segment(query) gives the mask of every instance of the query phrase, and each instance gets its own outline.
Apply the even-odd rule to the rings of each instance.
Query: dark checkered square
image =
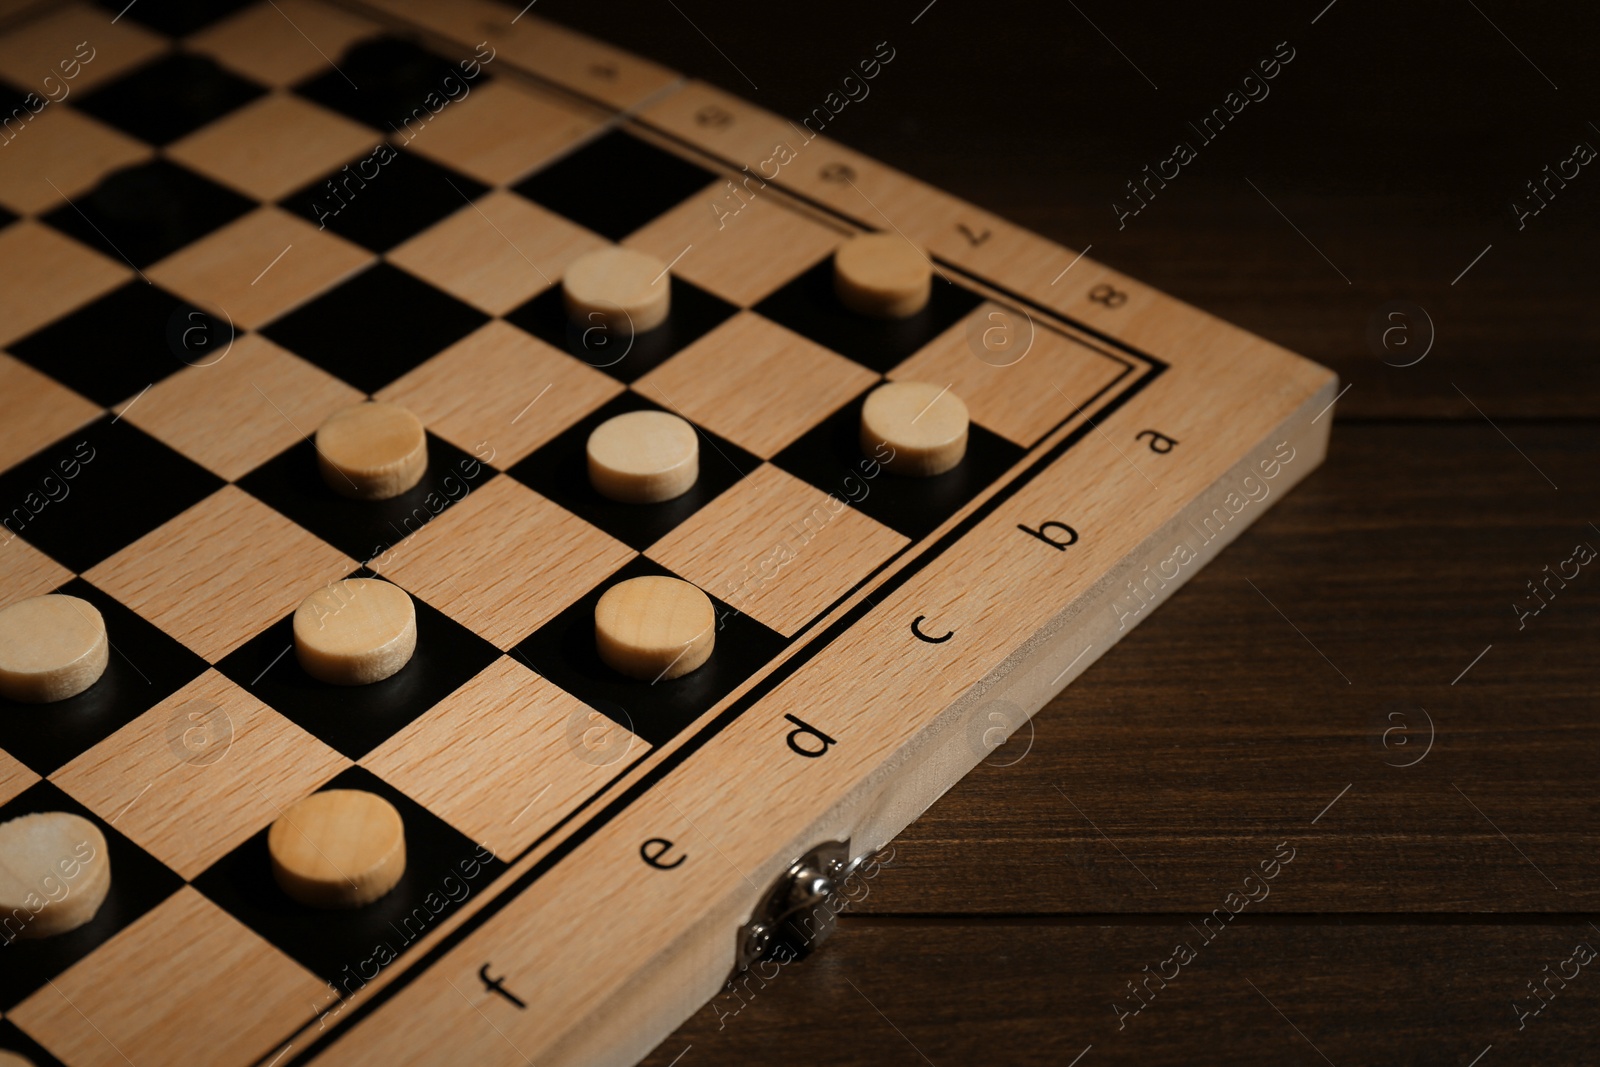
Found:
[[[732,443],[700,428],[699,478],[688,492],[671,500],[653,504],[623,504],[601,496],[592,486],[587,475],[587,439],[596,427],[619,414],[640,410],[666,410],[633,392],[625,392],[589,414],[510,469],[509,475],[636,550],[643,551],[761,464],[761,459]]]
[[[226,349],[234,334],[231,327],[154,285],[136,279],[9,346],[9,352],[103,406],[112,407],[184,367],[187,360],[202,364],[216,358],[215,353]]]
[[[126,422],[107,414],[0,475],[0,503],[6,528],[80,574],[222,487],[223,480]]]
[[[412,153],[383,144],[366,156],[308,185],[281,202],[282,206],[314,223],[376,252],[385,252],[461,208],[487,190],[482,184]]]
[[[613,131],[515,186],[515,191],[616,242],[714,181],[716,174],[621,131]]]
[[[51,774],[201,674],[208,667],[204,660],[142,617],[81,578],[72,580],[53,591],[87,600],[102,614],[113,649],[105,672],[95,684],[78,695],[49,705],[48,713],[41,714],[39,705],[23,705],[0,698],[0,746],[42,776]]]
[[[860,440],[861,409],[867,394],[863,393],[772,458],[773,464],[821,490],[852,501],[852,507],[913,540],[923,538],[1001,476],[1026,453],[1024,449],[975,423],[970,423],[967,451],[961,462],[950,471],[931,477],[902,477],[886,473],[879,464],[863,456]],[[871,490],[858,500],[849,488],[866,478]]]
[[[183,883],[181,878],[49,781],[39,781],[0,808],[0,823],[31,813],[61,811],[87,818],[105,835],[113,875],[110,890],[93,920],[75,930],[49,938],[0,942],[5,966],[0,968],[0,1010],[8,1010],[81,959],[178,890]]]
[[[367,393],[377,391],[488,321],[487,315],[386,263],[380,263],[307,305],[274,322],[262,331],[268,338]]]
[[[130,4],[128,0],[97,0],[99,6],[119,17],[125,17],[171,37],[183,37],[202,29],[254,1],[252,0],[141,0]]]
[[[642,555],[633,560],[515,647],[514,653],[541,675],[654,746],[665,744],[782,650],[786,643],[782,636],[713,597],[712,602],[718,620],[714,651],[704,665],[677,679],[645,684],[617,673],[600,660],[594,639],[594,610],[602,594],[620,581],[647,575],[678,577]]]
[[[207,57],[184,53],[174,53],[100,87],[74,103],[82,110],[124,132],[157,146],[167,145],[264,94],[265,89],[226,70]]]
[[[472,678],[501,655],[500,650],[414,595],[417,630],[416,653],[407,665],[387,679],[367,685],[337,686],[314,679],[303,670],[293,651],[292,613],[218,662],[217,669],[266,704],[351,759],[359,759]],[[374,577],[370,571],[360,570],[353,576]]]
[[[635,335],[625,328],[611,329],[599,324],[580,326],[568,318],[559,285],[553,286],[506,315],[506,320],[599,370],[625,383],[635,381],[739,311],[734,305],[676,276],[670,277],[671,307],[667,320],[653,329]]]
[[[403,820],[406,843],[406,872],[393,890],[378,900],[358,909],[338,912],[337,921],[330,921],[330,912],[298,904],[285,895],[274,880],[267,843],[268,829],[263,829],[193,881],[195,888],[313,973],[334,984],[344,995],[356,992],[381,964],[373,959],[379,946],[387,946],[394,956],[403,955],[421,936],[434,932],[462,902],[482,890],[505,870],[505,864],[438,817],[362,767],[351,767],[331,779],[323,789],[360,789],[382,797],[394,805]]]
[[[462,88],[485,85],[492,77],[478,65],[476,76],[469,79],[459,63],[398,37],[383,37],[362,42],[349,49],[339,62],[339,69],[327,71],[297,86],[295,92],[324,106],[390,134],[405,135],[406,130],[418,128],[442,107],[472,106],[470,93],[463,98]],[[471,61],[473,53],[463,49],[460,60]]]
[[[320,472],[314,444],[304,439],[238,480],[237,485],[354,559],[365,561],[381,556],[388,548],[433,520],[497,472],[448,442],[429,433],[428,440],[428,468],[417,485],[400,496],[380,501],[350,499],[329,488]]]
[[[136,267],[148,266],[253,209],[256,203],[162,158],[113,173],[91,192],[45,215],[42,220],[119,262],[128,260]]]
[[[26,91],[19,89],[7,82],[0,81],[0,117],[11,116],[19,109],[23,109],[23,114],[29,114],[28,110],[24,108],[24,102],[30,94]],[[22,116],[18,116],[19,122]]]
[[[831,255],[756,305],[754,310],[785,327],[881,373],[886,373],[979,306],[982,297],[935,274],[929,304],[917,315],[901,320],[874,319],[848,310],[839,300],[833,288],[833,261]]]

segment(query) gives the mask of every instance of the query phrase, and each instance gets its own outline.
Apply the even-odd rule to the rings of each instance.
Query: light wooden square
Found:
[[[0,353],[0,427],[4,427],[4,434],[0,436],[0,470],[6,469],[102,414],[103,409],[33,368],[4,353]]]
[[[104,9],[76,2],[0,35],[0,76],[26,90],[45,96],[44,76],[54,77],[49,89],[64,102],[122,74],[164,52],[168,47],[165,39],[125,18],[114,23]],[[87,63],[80,60],[77,77],[64,83],[70,92],[63,99],[58,85],[62,80],[61,61],[74,60],[77,46],[86,41],[93,50]]]
[[[87,579],[213,663],[292,611],[308,593],[355,570],[357,563],[243,491],[230,484],[85,573]]]
[[[497,476],[371,563],[373,567],[504,650],[509,649],[636,555],[631,549],[507,476]]]
[[[263,207],[195,242],[149,268],[146,273],[158,283],[205,309],[220,308],[237,327],[254,329],[318,295],[375,260],[370,252],[277,208]]]
[[[133,404],[124,406],[126,419],[227,480],[235,480],[311,433],[333,412],[365,399],[362,393],[255,333],[239,336],[225,356],[217,363],[189,367],[157,383]]]
[[[103,818],[115,821],[118,829],[188,880],[193,878],[279,816],[283,810],[346,767],[350,762],[216,671],[208,671],[52,775],[52,781]]]
[[[51,105],[23,127],[15,142],[5,147],[5,166],[0,168],[0,203],[20,214],[42,213],[63,205],[63,197],[75,198],[92,187],[112,171],[144,160],[153,154],[153,149],[69,107]]]
[[[47,227],[25,219],[0,230],[0,263],[26,264],[28,269],[8,274],[6,285],[0,287],[0,345],[8,344],[105,293],[133,275],[128,268]]]
[[[180,163],[260,200],[276,201],[374,148],[380,139],[373,131],[338,114],[293,95],[274,92],[185,137],[166,149],[166,154]]]
[[[389,260],[490,314],[503,314],[559,280],[571,260],[606,243],[593,233],[519,196],[502,191],[493,192],[405,242],[387,255]]]
[[[1021,338],[1028,328],[1025,316],[987,301],[890,372],[891,379],[924,381],[948,388],[965,402],[974,421],[1024,447],[1031,447],[1040,436],[1084,404],[1125,370],[1120,364],[1034,322],[1032,344],[1018,363],[998,367],[977,357],[984,348],[983,333],[987,329],[1012,330]]]
[[[22,1003],[7,1017],[64,1062],[80,1067],[115,1067],[202,1062],[220,1067],[243,1067],[274,1048],[274,1043],[306,1022],[327,999],[328,986],[189,886],[184,887]],[[185,1056],[181,1050],[204,1050],[199,1061]]]
[[[733,607],[783,634],[789,636],[909,542],[907,538],[776,467],[764,465],[717,498],[648,550],[646,555]]]
[[[598,117],[505,79],[470,89],[469,95],[433,117],[405,147],[493,186],[508,185],[591,135],[599,127]]]
[[[286,87],[320,72],[333,71],[343,52],[355,41],[382,33],[381,27],[316,0],[275,0],[270,4],[256,4],[186,39],[186,48],[212,57],[241,74],[270,86]]]
[[[494,320],[380,391],[376,398],[404,405],[420,417],[428,429],[465,450],[476,452],[501,469],[512,465],[624,389],[619,382],[501,320]]]
[[[510,858],[571,812],[580,802],[648,750],[648,744],[511,658],[503,658],[362,760],[367,767],[501,857]]]
[[[73,577],[73,573],[8,529],[0,529],[0,608],[28,597],[49,593]]]
[[[750,199],[741,200],[723,183],[696,194],[626,238],[623,243],[669,262],[689,248],[672,268],[674,273],[739,305],[749,307],[782,286],[835,249],[847,236],[779,202],[775,193],[760,193],[758,181],[752,181],[753,197],[739,184],[738,189]]]
[[[762,457],[770,457],[878,380],[877,374],[752,312],[741,312],[636,382],[633,389]]]
[[[38,781],[40,777],[4,751],[0,749],[0,804],[5,804]]]

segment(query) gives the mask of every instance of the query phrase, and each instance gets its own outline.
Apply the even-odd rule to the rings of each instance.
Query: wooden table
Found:
[[[702,1010],[648,1059],[651,1065],[751,1064],[1441,1063],[1584,1062],[1600,1023],[1600,979],[1575,945],[1600,945],[1595,637],[1600,636],[1600,574],[1569,560],[1580,542],[1600,546],[1597,482],[1600,167],[1583,167],[1534,214],[1523,183],[1600,140],[1593,44],[1600,17],[1556,4],[1429,4],[1403,10],[1359,1],[1229,5],[897,3],[880,11],[832,1],[776,12],[726,0],[644,6],[545,0],[539,11],[792,116],[807,112],[880,40],[898,49],[894,66],[826,132],[881,159],[1328,365],[1346,382],[1327,464],[1256,526],[893,843],[894,858],[822,953]],[[1113,204],[1137,176],[1284,40],[1296,55],[1255,102],[1119,230]],[[1540,613],[1527,588],[1565,567]],[[1391,300],[1426,309],[1437,339],[1414,309],[1385,319]],[[1293,852],[1267,882],[1260,866]]]

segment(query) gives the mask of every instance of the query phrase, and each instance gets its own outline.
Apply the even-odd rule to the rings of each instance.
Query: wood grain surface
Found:
[[[1600,1016],[1584,972],[1534,1017],[1530,989],[1598,932],[1600,810],[1593,793],[1596,596],[1586,569],[1533,617],[1528,587],[1600,537],[1594,470],[1600,180],[1583,171],[1520,228],[1510,204],[1579,140],[1595,144],[1594,14],[1546,3],[1519,6],[1205,5],[898,4],[869,12],[836,2],[780,13],[714,0],[680,11],[546,0],[539,12],[799,120],[885,39],[897,58],[828,125],[827,135],[1132,276],[1333,368],[1346,385],[1326,464],[1105,658],[893,842],[894,857],[824,951],[755,991],[714,1000],[652,1054],[648,1064],[793,1063],[1478,1063],[1581,1061]],[[1112,204],[1152,165],[1282,40],[1297,52],[1270,89],[1120,229]],[[1132,1006],[1125,983],[1158,966],[1283,841],[1296,859],[1123,1030],[1111,1005]],[[1424,307],[1437,336],[1422,362],[1426,326],[1408,310],[1406,348],[1368,343],[1391,300]]]

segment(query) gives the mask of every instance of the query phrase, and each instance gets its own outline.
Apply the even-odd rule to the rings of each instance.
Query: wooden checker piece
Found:
[[[268,843],[274,877],[283,891],[299,903],[315,908],[342,909],[361,907],[387,894],[399,881],[407,868],[404,828],[399,812],[387,800],[362,790],[332,789],[310,795],[290,808],[270,827]]]
[[[88,690],[101,676],[109,661],[109,642],[103,617],[93,605],[77,597],[56,594],[30,598],[0,609],[0,695],[14,701],[41,704],[63,700]]]
[[[600,495],[625,503],[659,503],[682,495],[694,485],[699,471],[698,433],[686,420],[666,412],[644,410],[617,415],[598,426],[590,436],[586,448],[590,481]]]
[[[383,500],[398,496],[417,485],[427,468],[427,441],[421,421],[407,409],[390,403],[374,402],[353,405],[330,416],[317,431],[315,442],[321,472],[326,483],[336,492],[360,500]]]
[[[296,654],[301,666],[313,677],[336,686],[370,684],[393,676],[409,662],[417,644],[415,609],[410,596],[393,584],[378,579],[354,578],[338,582],[310,594],[294,613],[293,631]]]
[[[12,919],[25,915],[17,936],[28,939],[52,937],[72,931],[94,919],[112,885],[111,862],[104,835],[91,820],[66,812],[39,812],[0,823],[0,913]]]
[[[667,264],[649,254],[626,248],[603,248],[583,255],[568,265],[562,281],[563,297],[569,318],[580,330],[600,325],[625,337],[653,329],[665,320],[670,308],[670,289]]]
[[[709,598],[696,587],[679,579],[662,576],[642,576],[619,583],[602,595],[595,608],[595,638],[600,657],[608,666],[632,678],[652,682],[672,680],[699,668],[712,656],[715,640],[715,614]]]
[[[879,386],[867,397],[861,412],[861,444],[864,456],[884,456],[883,465],[893,473],[925,477],[944,473],[957,465],[965,455],[970,420],[965,404],[949,388],[922,382],[898,381]]]
[[[896,233],[862,234],[844,243],[835,254],[835,291],[844,305],[853,311],[876,318],[901,319],[914,315],[925,307],[931,295],[932,268],[924,253]]]
[[[412,892],[451,891],[392,806],[368,792],[314,789],[353,759],[501,855],[508,877],[474,887],[461,915],[381,967],[361,1010],[307,1016],[324,983],[188,886],[6,1013],[67,1062],[99,1062],[111,1040],[134,1061],[263,1062],[292,1044],[291,1062],[499,1062],[511,1048],[554,1067],[634,1062],[723,984],[753,907],[805,848],[837,839],[846,859],[871,854],[979,760],[997,701],[1027,716],[1055,694],[1323,459],[1336,383],[1327,371],[1101,266],[727,94],[540,19],[476,0],[371,0],[374,22],[310,0],[281,0],[225,16],[183,43],[277,92],[196,128],[168,150],[194,169],[263,201],[355,145],[353,126],[290,88],[332,74],[353,42],[401,31],[449,63],[493,46],[492,77],[423,126],[411,151],[500,188],[471,204],[450,204],[391,250],[397,268],[500,321],[372,379],[372,403],[299,354],[244,335],[221,366],[186,368],[116,406],[116,414],[232,483],[86,569],[82,577],[214,665],[293,613],[294,652],[318,686],[375,683],[363,696],[403,691],[417,639],[415,596],[505,654],[362,755],[312,741],[223,664],[155,705],[50,776],[108,822],[135,801],[120,827],[185,877],[198,877],[265,827],[278,908],[329,923],[360,923]],[[322,292],[371,257],[266,205],[223,226],[205,226],[146,272],[188,301],[232,302],[252,330]],[[621,247],[506,188],[606,128],[712,173],[717,181],[625,228]],[[137,277],[127,265],[26,218],[0,230],[0,344],[9,344]],[[345,579],[359,564],[250,494],[250,472],[310,433],[327,486],[394,520],[394,543],[374,547],[373,578]],[[154,31],[75,6],[21,14],[0,33],[0,76],[24,85],[35,55],[91,37],[100,53],[78,88],[129,71],[174,45]],[[57,371],[0,360],[0,475],[99,412],[56,383]],[[572,327],[640,338],[641,367],[591,369],[517,327],[515,308],[557,284]],[[41,139],[74,189],[138,149],[83,119],[58,119]],[[443,511],[414,489],[429,463],[425,426],[495,469]],[[0,617],[71,577],[23,533],[0,554]],[[219,771],[161,732],[206,699],[229,710],[238,733]],[[627,381],[664,407],[606,422],[548,483],[540,464]],[[876,360],[821,339],[833,328],[881,338],[927,327],[919,347]],[[52,645],[42,692],[67,692],[100,649]],[[771,322],[752,306],[782,294],[814,299],[830,320]],[[1179,573],[1130,609],[1121,577],[1176,557]],[[1039,331],[1017,357],[981,342],[996,314]],[[613,534],[634,514],[664,518],[643,559]],[[698,286],[743,309],[714,327],[694,324]],[[93,523],[105,507],[88,480],[73,485],[75,519]],[[534,677],[521,654],[558,649],[571,671]],[[384,92],[425,94],[434,72],[398,71]],[[14,794],[38,775],[0,758],[0,790]],[[1246,476],[1274,490],[1243,514],[1231,510]],[[0,179],[0,200],[43,205],[26,181]],[[1222,521],[1228,538],[1192,534]]]

